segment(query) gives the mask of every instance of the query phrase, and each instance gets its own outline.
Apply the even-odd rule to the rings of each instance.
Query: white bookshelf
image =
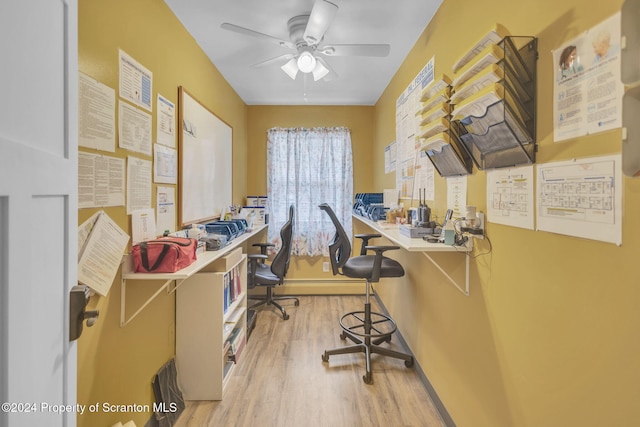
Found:
[[[178,375],[178,382],[185,400],[221,400],[228,380],[239,358],[234,362],[229,360],[226,343],[235,329],[240,329],[240,335],[236,343],[241,351],[246,343],[247,282],[247,258],[239,247],[189,278],[187,283],[176,291],[176,360]],[[225,311],[225,274],[238,270],[240,285],[235,299]]]

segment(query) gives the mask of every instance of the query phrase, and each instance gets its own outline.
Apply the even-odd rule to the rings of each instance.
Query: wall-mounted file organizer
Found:
[[[421,97],[422,109],[416,114],[421,116],[420,130],[417,139],[421,144],[419,151],[425,151],[435,168],[441,176],[456,176],[470,174],[472,166],[471,159],[461,146],[456,132],[452,127],[450,120],[451,106],[449,102],[451,93],[451,79],[447,76],[443,75],[424,89]]]
[[[536,144],[536,79],[537,41],[536,37],[520,36],[506,36],[498,42],[487,46],[460,68],[452,84],[454,91],[452,97],[452,122],[462,145],[479,169],[508,167],[535,162]]]
[[[640,114],[640,66],[640,24],[640,0],[625,0],[622,6],[621,13],[621,80],[627,86],[623,97],[622,116],[622,170],[625,175],[633,177],[640,177],[640,122],[638,118]]]
[[[453,123],[448,122],[448,127],[446,131],[438,133],[426,139],[420,147],[420,151],[425,151],[428,157],[440,175],[444,177],[467,175],[471,173],[472,167],[472,159],[462,146]]]
[[[451,80],[447,75],[442,75],[424,88],[421,95],[421,108],[416,112],[416,116],[420,116],[420,129],[415,140],[419,141],[444,131],[449,127],[448,123],[451,107],[449,103],[449,99],[451,91]]]

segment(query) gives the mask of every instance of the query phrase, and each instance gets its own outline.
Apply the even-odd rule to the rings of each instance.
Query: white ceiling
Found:
[[[290,49],[256,38],[222,29],[221,24],[226,22],[250,29],[280,39],[289,40],[287,22],[292,17],[310,13],[315,0],[165,0],[166,3],[244,102],[249,105],[374,105],[429,22],[443,0],[332,0],[339,8],[320,45],[343,44],[390,44],[390,54],[386,57],[330,57],[325,59],[339,76],[331,81],[314,81],[310,74],[298,73],[295,82],[279,68],[284,62],[254,69],[251,65],[292,52]]]

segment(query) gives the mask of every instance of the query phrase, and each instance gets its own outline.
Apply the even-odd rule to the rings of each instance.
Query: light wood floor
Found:
[[[225,390],[224,399],[218,402],[200,401],[189,401],[176,426],[328,426],[412,426],[439,427],[444,426],[414,368],[406,368],[403,361],[374,355],[372,359],[373,385],[364,384],[362,377],[365,372],[364,354],[333,355],[327,364],[320,360],[324,350],[348,345],[350,341],[343,341],[338,337],[341,331],[338,320],[343,313],[363,309],[364,296],[300,296],[300,305],[296,308],[291,301],[283,302],[291,318],[285,322],[273,306],[259,309],[255,328]],[[401,351],[399,340],[394,337],[389,347]],[[373,299],[372,309],[380,311]]]

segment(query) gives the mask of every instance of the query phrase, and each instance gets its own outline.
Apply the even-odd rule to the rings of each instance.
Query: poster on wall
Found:
[[[552,52],[554,68],[554,142],[619,128],[622,123],[622,97],[624,93],[624,87],[621,81],[620,28],[620,12],[616,14],[567,43]]]
[[[537,169],[537,216],[536,221],[538,230],[546,231],[607,242],[622,245],[622,194],[621,155],[615,155],[540,164]]]
[[[148,155],[152,155],[152,116],[144,111],[122,101],[119,104],[119,115],[118,119],[119,127],[119,140],[118,138],[119,147],[125,149]]]
[[[176,147],[176,135],[175,131],[176,125],[176,111],[175,104],[166,98],[159,94],[157,96],[157,143],[170,147]]]
[[[175,230],[176,217],[175,188],[163,186],[158,186],[156,195],[157,205],[156,203],[157,221],[157,229],[161,232]]]
[[[152,98],[153,74],[141,64],[123,51],[119,49],[119,87],[120,89],[119,96],[124,99],[131,102],[140,107],[142,107],[149,111],[153,111]]]
[[[152,167],[152,162],[150,161],[130,156],[127,157],[127,183],[126,206],[128,215],[132,214],[133,210],[146,209],[151,207]]]
[[[103,296],[107,295],[122,262],[122,257],[130,238],[104,211],[100,211],[80,225],[78,233],[82,237],[82,241],[79,240],[78,253],[78,282],[88,286],[93,290]]]
[[[123,206],[125,203],[125,160],[120,158],[79,151],[78,156],[78,205],[79,209],[88,208],[118,206]]]
[[[534,230],[534,194],[533,165],[528,165],[519,167],[488,170],[486,175],[487,185],[487,220],[494,223]]]
[[[446,178],[447,186],[447,209],[451,209],[453,211],[452,218],[460,218],[464,217],[466,213],[467,197],[467,175],[462,176],[454,176]]]
[[[397,99],[396,104],[396,141],[397,145],[396,156],[396,187],[401,191],[400,198],[413,198],[414,182],[416,171],[416,166],[419,159],[417,152],[418,145],[415,138],[419,134],[421,117],[416,115],[421,109],[421,98],[423,89],[434,81],[434,58],[432,57]],[[434,173],[432,165],[423,168],[420,175]],[[432,186],[427,188],[427,199],[432,201],[434,191]],[[434,182],[427,176],[420,176],[423,182]]]
[[[115,152],[115,91],[111,88],[105,85],[83,73],[79,71],[78,76],[79,105],[78,106],[78,129],[79,127],[78,140],[79,146],[112,152]]]
[[[159,144],[154,144],[154,182],[158,183],[177,184],[177,166],[178,156],[176,150]]]

